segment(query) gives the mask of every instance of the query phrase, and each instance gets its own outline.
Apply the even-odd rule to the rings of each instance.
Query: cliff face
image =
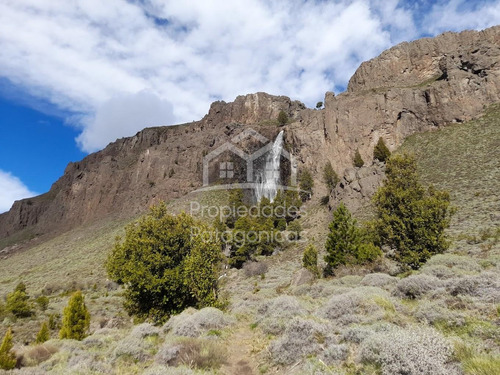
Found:
[[[282,96],[278,97],[262,93],[239,96],[233,103],[216,102],[211,105],[209,112],[202,120],[188,124],[167,127],[147,128],[132,137],[120,139],[79,162],[69,164],[64,174],[46,194],[34,198],[17,201],[9,212],[0,215],[0,238],[5,238],[25,228],[41,233],[64,229],[111,214],[129,216],[144,211],[151,204],[161,199],[166,200],[177,198],[202,185],[202,157],[250,126],[269,138],[274,137],[279,129],[270,120],[276,119],[280,110],[287,112],[292,122],[284,127],[286,140],[301,167],[308,167],[319,179],[322,166],[329,160],[340,175],[351,165],[356,148],[370,165],[374,146],[381,136],[391,150],[399,146],[407,135],[456,122],[461,122],[479,116],[486,105],[500,101],[500,27],[494,27],[481,32],[446,33],[435,38],[400,44],[384,52],[379,56],[362,64],[350,80],[347,92],[336,96],[327,92],[322,110],[307,109],[303,104]]]

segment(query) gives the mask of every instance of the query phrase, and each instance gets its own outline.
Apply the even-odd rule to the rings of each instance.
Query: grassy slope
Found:
[[[496,304],[472,298],[459,298],[448,295],[424,297],[417,301],[407,301],[391,295],[392,289],[378,290],[375,296],[361,284],[362,276],[347,276],[329,280],[321,280],[312,285],[294,287],[291,282],[299,268],[303,245],[289,247],[285,252],[266,259],[269,269],[263,278],[259,276],[247,277],[242,271],[228,270],[223,287],[231,301],[229,312],[238,322],[220,334],[221,344],[230,348],[235,345],[244,346],[239,351],[229,351],[227,364],[223,366],[223,372],[230,373],[243,364],[248,367],[248,374],[260,372],[279,373],[312,373],[314,368],[325,370],[323,363],[313,357],[309,359],[297,357],[298,365],[291,370],[274,365],[268,347],[273,341],[283,337],[283,333],[269,333],[269,325],[287,325],[291,319],[282,319],[263,315],[262,308],[281,295],[292,295],[305,311],[305,319],[326,324],[338,341],[346,329],[338,321],[327,322],[320,317],[320,311],[331,297],[349,291],[361,294],[369,315],[378,312],[377,306],[386,312],[377,321],[404,326],[411,324],[424,324],[419,321],[417,312],[425,308],[438,311],[445,316],[457,313],[467,317],[467,323],[457,331],[442,322],[434,324],[449,336],[465,338],[467,344],[473,343],[479,351],[489,350],[498,353],[499,335],[492,324],[496,317]],[[456,124],[432,133],[421,134],[410,137],[401,149],[416,153],[422,177],[441,188],[451,190],[454,204],[458,210],[450,230],[454,242],[450,252],[474,257],[437,258],[431,267],[446,266],[455,277],[479,274],[484,271],[498,273],[500,261],[499,242],[494,239],[494,230],[499,226],[500,170],[500,106],[493,106],[482,119],[463,124]],[[120,310],[119,291],[107,290],[103,262],[116,236],[122,234],[124,222],[108,220],[68,232],[58,237],[0,260],[0,295],[6,295],[20,279],[26,282],[31,295],[38,295],[45,286],[54,287],[47,313],[38,312],[36,320],[21,320],[14,324],[17,342],[32,341],[40,321],[46,318],[48,313],[61,311],[74,280],[86,290],[87,299],[93,318],[93,330],[98,329],[99,320],[121,319],[127,328],[131,325]],[[329,215],[325,208],[314,202],[306,207],[308,214],[301,220],[309,238],[313,238],[320,251],[324,241]],[[129,331],[125,329],[96,334],[96,341],[105,341],[94,348],[91,344],[78,349],[102,352],[98,360],[112,362],[112,354],[118,340],[124,340]],[[350,373],[377,373],[371,367],[357,363],[358,345],[350,343],[350,356],[345,360],[329,366],[329,370]],[[189,195],[169,205],[173,211],[189,210],[189,202],[194,199],[206,205],[224,203],[224,194],[209,193]],[[140,373],[144,367],[152,363],[151,359],[137,363],[124,357],[111,364],[120,373]],[[62,348],[56,356],[54,369],[67,373],[67,359],[75,348],[55,340],[54,345]],[[480,356],[464,362],[471,368],[470,374],[489,373],[474,370],[476,363],[488,359]],[[371,328],[373,323],[368,315],[361,318],[364,325]],[[170,334],[160,338],[159,343],[175,339]],[[6,330],[8,319],[0,327],[0,335]],[[439,309],[433,308],[433,303],[439,304]],[[423,274],[432,272],[430,266]]]
[[[482,230],[487,230],[500,224],[500,105],[494,105],[487,110],[484,116],[476,120],[461,124],[455,124],[432,133],[417,134],[407,138],[401,150],[414,153],[418,161],[420,174],[424,180],[436,185],[438,188],[450,191],[453,202],[458,209],[452,224],[451,233],[455,235],[460,234],[476,235]]]

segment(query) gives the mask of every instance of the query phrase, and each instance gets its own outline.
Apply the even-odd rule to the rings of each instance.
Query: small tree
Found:
[[[298,220],[293,220],[295,221],[290,222],[287,229],[288,229],[289,233],[289,239],[292,240],[299,240],[301,237],[302,227]]]
[[[37,335],[36,339],[36,343],[43,343],[49,340],[50,338],[50,332],[48,326],[46,322],[43,322],[41,326],[40,330]]]
[[[321,101],[317,102],[316,107],[316,109],[321,109],[323,107],[323,103],[324,102]]]
[[[278,120],[278,124],[281,126],[284,126],[288,121],[288,117],[286,113],[282,110],[279,113],[277,120]]]
[[[391,153],[385,144],[383,138],[379,138],[379,139],[374,149],[374,159],[378,160],[382,162],[386,162],[389,157],[390,157]]]
[[[450,246],[445,235],[445,230],[449,225],[452,212],[449,210],[450,200],[448,192],[436,190],[434,187],[424,188],[419,181],[416,162],[413,156],[405,154],[391,156],[387,161],[385,186],[380,187],[374,197],[377,217],[376,226],[381,243],[394,250],[394,258],[405,266],[416,270],[432,255],[444,252]]]
[[[16,287],[12,293],[8,294],[6,304],[6,310],[10,312],[15,316],[19,318],[30,317],[33,313],[31,304],[27,301],[29,301],[29,297],[26,292],[26,285],[21,281]]]
[[[302,201],[305,201],[311,198],[312,194],[312,189],[314,186],[314,181],[312,176],[310,172],[306,169],[305,168],[300,175],[299,180],[299,184],[300,190],[299,194]]]
[[[36,298],[35,302],[37,303],[39,307],[42,311],[46,311],[48,307],[50,301],[48,297],[43,295]]]
[[[319,276],[318,261],[318,252],[314,245],[313,244],[309,244],[304,251],[303,257],[302,260],[303,267],[310,271],[311,273],[317,277]]]
[[[337,174],[333,168],[331,163],[328,161],[325,165],[323,171],[323,179],[325,183],[330,191],[334,189],[338,183],[339,182],[339,178]]]
[[[84,297],[80,291],[76,291],[70,298],[66,307],[65,307],[63,312],[62,327],[59,333],[60,339],[70,339],[81,340],[85,338],[90,324],[90,315],[84,302]]]
[[[13,343],[12,344],[13,337],[11,328],[8,329],[3,339],[2,343],[0,347],[0,368],[4,370],[10,370],[15,368],[17,362],[15,353],[12,351]]]
[[[358,148],[355,153],[354,160],[353,158],[353,163],[355,167],[360,168],[364,165],[364,162],[360,154]]]
[[[329,232],[325,246],[327,253],[325,259],[329,271],[348,262],[348,257],[356,255],[360,240],[360,236],[356,224],[356,220],[352,218],[351,214],[342,202],[333,213],[333,219],[329,226]]]

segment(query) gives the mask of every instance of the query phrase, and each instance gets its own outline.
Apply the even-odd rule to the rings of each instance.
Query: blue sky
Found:
[[[326,91],[342,91],[358,65],[398,42],[439,34],[448,30],[481,29],[500,23],[500,0],[470,1],[454,0],[432,1],[365,0],[309,1],[298,0],[278,1],[252,0],[228,2],[224,0],[182,1],[145,0],[141,1],[109,0],[0,0],[0,136],[0,212],[8,210],[14,200],[45,192],[62,173],[68,162],[79,160],[89,153],[101,149],[117,138],[132,135],[146,126],[175,124],[200,119],[214,100],[232,101],[238,95],[260,91],[289,96],[312,106],[323,98]]]

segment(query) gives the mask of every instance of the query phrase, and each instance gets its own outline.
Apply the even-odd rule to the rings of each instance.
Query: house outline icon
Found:
[[[243,131],[229,141],[220,146],[203,157],[203,188],[206,188],[210,185],[209,180],[209,167],[210,161],[216,158],[224,152],[229,151],[241,158],[246,162],[246,183],[243,184],[239,183],[234,184],[218,185],[222,190],[230,187],[227,185],[236,185],[240,188],[252,188],[256,182],[254,180],[254,161],[272,150],[273,142],[253,129],[249,128]],[[262,143],[266,143],[265,145],[250,155],[234,144],[249,137],[251,137]],[[290,161],[291,167],[291,185],[296,187],[297,175],[297,169],[295,165],[293,156],[286,150],[283,147],[280,155]],[[231,163],[229,162],[220,162],[223,163]]]

